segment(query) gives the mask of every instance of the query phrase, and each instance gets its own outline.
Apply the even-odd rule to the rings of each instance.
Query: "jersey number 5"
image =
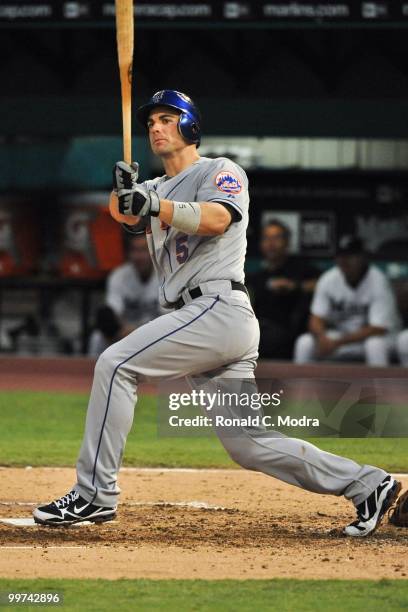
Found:
[[[176,257],[178,264],[182,264],[187,260],[188,256],[188,235],[182,235],[176,239]]]

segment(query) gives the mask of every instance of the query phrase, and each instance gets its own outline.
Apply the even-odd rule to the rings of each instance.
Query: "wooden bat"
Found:
[[[123,124],[123,147],[124,161],[129,164],[132,162],[132,73],[134,46],[134,17],[133,0],[115,0],[116,12],[117,48],[121,87],[122,116]],[[118,210],[118,201],[116,195],[112,193],[109,205],[111,215],[118,221],[129,225],[133,225],[139,221],[139,217],[131,217],[120,214]]]
[[[116,0],[117,49],[120,75],[122,104],[124,162],[125,160],[129,165],[132,161],[132,71],[134,47],[134,23],[133,0]]]

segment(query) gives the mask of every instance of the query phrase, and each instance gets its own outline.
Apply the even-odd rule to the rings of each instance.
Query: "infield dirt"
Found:
[[[314,495],[259,474],[242,470],[125,470],[121,471],[120,482],[123,491],[116,521],[107,524],[66,528],[16,527],[0,524],[0,573],[1,577],[130,578],[201,578],[205,579],[294,577],[299,578],[408,578],[408,530],[398,529],[385,522],[373,537],[357,541],[341,536],[341,527],[355,517],[352,504],[341,498]],[[4,468],[0,470],[2,493],[0,501],[0,517],[30,517],[33,505],[64,495],[75,480],[74,470],[69,468],[45,468],[23,469]],[[200,501],[205,507],[177,505]],[[408,477],[403,477],[403,487],[408,487]]]

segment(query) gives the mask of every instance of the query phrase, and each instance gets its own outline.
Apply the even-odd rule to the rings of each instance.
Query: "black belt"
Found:
[[[242,291],[248,295],[248,291],[245,285],[239,282],[231,281],[231,290],[237,290]],[[199,286],[193,289],[187,290],[192,300],[202,296],[203,294]],[[179,300],[173,303],[169,304],[172,308],[178,309],[182,308],[186,303],[182,297],[180,297]]]

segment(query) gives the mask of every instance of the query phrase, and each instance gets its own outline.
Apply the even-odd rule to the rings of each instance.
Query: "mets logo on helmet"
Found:
[[[215,184],[218,189],[223,192],[230,194],[239,194],[242,189],[242,185],[239,179],[235,175],[228,171],[224,171],[217,174],[215,180]]]

